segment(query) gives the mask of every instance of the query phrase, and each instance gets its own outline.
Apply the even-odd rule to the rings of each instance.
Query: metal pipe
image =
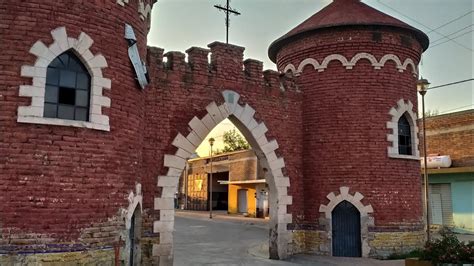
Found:
[[[424,195],[426,212],[427,234],[427,241],[429,242],[431,238],[430,237],[430,220],[429,199],[429,181],[428,177],[427,158],[427,143],[426,139],[425,114],[425,102],[424,97],[426,93],[426,91],[422,92],[424,93],[420,93],[422,97],[422,112],[423,116],[422,120],[423,126],[423,134],[424,156]]]
[[[185,166],[185,170],[184,183],[185,181],[184,188],[184,196],[185,200],[184,205],[184,209],[187,210],[188,196],[188,180],[189,168],[189,164],[187,160],[186,161]]]
[[[212,149],[213,145],[211,143],[211,147],[210,152],[211,152],[210,161],[210,182],[209,186],[210,192],[210,199],[209,203],[210,209],[210,219],[212,219],[212,195],[213,177],[213,153]]]

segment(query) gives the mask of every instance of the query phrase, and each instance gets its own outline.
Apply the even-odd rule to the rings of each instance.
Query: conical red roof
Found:
[[[428,48],[429,40],[425,33],[401,21],[371,7],[363,3],[359,0],[334,0],[332,3],[325,7],[302,23],[277,40],[272,43],[269,48],[269,57],[274,63],[276,60],[276,54],[284,44],[299,37],[303,34],[325,28],[347,26],[385,26],[402,28],[412,30],[425,51]]]

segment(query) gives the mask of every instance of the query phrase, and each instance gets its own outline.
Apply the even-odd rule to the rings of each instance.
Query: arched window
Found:
[[[399,154],[406,155],[412,155],[411,128],[410,124],[406,116],[406,114],[403,114],[398,121],[398,144]]]
[[[54,59],[47,68],[44,110],[44,117],[65,119],[83,121],[89,121],[89,107],[90,97],[91,77],[85,67],[75,54],[69,51],[66,51]]]
[[[390,131],[387,135],[387,140],[390,144],[387,148],[389,158],[405,159],[414,160],[419,160],[419,152],[418,148],[419,142],[418,138],[417,115],[413,110],[417,108],[409,101],[405,101],[404,99],[400,99],[395,106],[390,109],[389,114],[391,117],[387,123],[387,127]]]

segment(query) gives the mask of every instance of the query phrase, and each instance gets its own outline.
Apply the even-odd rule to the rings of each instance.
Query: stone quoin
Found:
[[[160,8],[155,0],[112,0],[67,2],[34,0],[25,2],[6,0],[0,4],[0,201],[0,264],[28,264],[57,263],[113,265],[115,261],[148,265],[171,265],[173,261],[174,195],[186,161],[211,130],[225,118],[229,118],[246,137],[265,171],[265,178],[269,186],[270,223],[269,254],[272,259],[284,259],[293,254],[305,252],[326,255],[342,256],[339,229],[345,223],[340,218],[341,213],[357,223],[347,225],[355,230],[346,232],[356,244],[352,254],[367,257],[385,257],[391,253],[411,250],[423,246],[424,234],[416,113],[417,107],[416,83],[421,55],[430,42],[424,33],[357,0],[336,0],[270,45],[268,55],[277,65],[278,71],[264,70],[262,62],[244,58],[244,47],[216,42],[205,48],[193,47],[184,52],[168,52],[146,45],[151,7]],[[128,45],[123,33],[125,24],[133,26],[139,52],[147,66],[150,83],[143,91],[137,82],[128,54]],[[89,110],[84,121],[76,118],[85,105]]]

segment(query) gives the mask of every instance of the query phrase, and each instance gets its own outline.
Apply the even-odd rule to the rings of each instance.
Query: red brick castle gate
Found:
[[[215,42],[206,49],[193,47],[187,50],[188,62],[183,54],[145,46],[153,0],[81,1],[71,3],[34,1],[19,2],[7,0],[0,4],[0,43],[0,161],[0,263],[60,261],[74,263],[112,263],[115,259],[114,246],[119,247],[121,261],[128,262],[131,256],[144,264],[168,264],[172,262],[172,233],[174,222],[172,198],[185,161],[210,130],[228,116],[241,130],[256,150],[267,171],[271,204],[270,255],[274,258],[284,258],[299,251],[332,255],[332,211],[340,204],[351,204],[360,214],[360,243],[362,256],[386,256],[389,252],[409,250],[421,245],[424,237],[420,191],[411,188],[420,186],[416,122],[416,66],[429,41],[423,33],[356,0],[337,0],[270,46],[269,55],[277,64],[279,72],[262,69],[262,63],[251,59],[243,60],[244,48]],[[138,84],[128,56],[128,43],[123,37],[125,22],[134,28],[139,54],[148,66],[150,84],[143,91]],[[408,122],[409,132],[400,132],[399,127],[401,120]]]

